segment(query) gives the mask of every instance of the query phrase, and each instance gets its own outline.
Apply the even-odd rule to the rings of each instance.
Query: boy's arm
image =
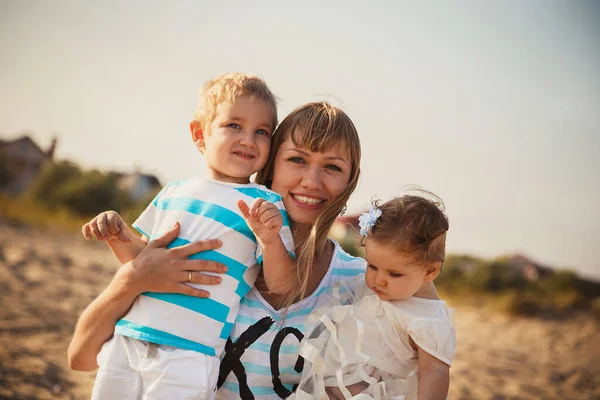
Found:
[[[149,238],[143,234],[141,238],[133,234],[133,231],[131,234],[130,243],[125,243],[117,238],[112,238],[106,241],[108,245],[121,264],[124,264],[135,259],[140,252],[144,249],[148,242]]]
[[[122,264],[124,264],[136,258],[146,245],[149,238],[144,235],[140,238],[132,231],[117,212],[113,211],[107,211],[101,213],[83,226],[82,231],[85,238],[89,240],[95,236],[98,240],[106,241],[113,253]]]
[[[296,277],[295,273],[296,265],[296,261],[285,246],[281,237],[280,233],[283,223],[283,218],[278,208],[273,204],[261,198],[257,198],[250,207],[242,200],[238,200],[238,207],[252,231],[256,236],[259,245],[262,249],[262,259],[258,259],[259,263],[262,261],[265,283],[270,292],[277,294],[285,294],[291,291],[296,285]]]
[[[449,366],[417,346],[418,352],[418,372],[419,374],[417,400],[446,400],[449,387]]]
[[[296,275],[295,273],[296,261],[289,253],[279,235],[270,243],[263,245],[263,256],[262,261],[265,283],[270,292],[277,294],[285,294],[290,292],[296,285]]]

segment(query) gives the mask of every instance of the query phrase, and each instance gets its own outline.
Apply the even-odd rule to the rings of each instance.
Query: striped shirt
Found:
[[[220,248],[195,254],[188,258],[217,261],[228,266],[228,273],[221,275],[223,281],[218,285],[209,285],[190,284],[192,286],[210,291],[210,298],[199,298],[180,294],[147,292],[140,295],[126,315],[117,324],[115,333],[141,340],[198,352],[213,356],[221,356],[237,315],[240,301],[252,287],[259,272],[259,264],[262,259],[262,253],[255,237],[242,216],[237,206],[237,200],[242,199],[249,205],[258,197],[263,198],[277,206],[283,215],[284,223],[280,233],[285,247],[291,252],[294,246],[287,216],[280,196],[259,184],[234,184],[195,178],[188,180],[168,183],[135,222],[134,227],[151,239],[163,234],[171,228],[176,221],[180,222],[181,230],[178,238],[170,244],[169,248],[181,246],[198,240],[220,238],[223,244]]]
[[[363,259],[350,256],[335,242],[335,249],[328,271],[321,281],[318,287],[311,295],[299,302],[290,306],[284,322],[279,323],[281,312],[276,310],[264,300],[256,288],[252,288],[242,300],[231,336],[221,362],[217,400],[241,399],[245,400],[254,399],[274,400],[287,397],[300,380],[303,364],[298,355],[298,344],[304,336],[304,324],[308,316],[318,302],[322,294],[338,282],[344,280],[354,278],[365,272],[366,263]]]

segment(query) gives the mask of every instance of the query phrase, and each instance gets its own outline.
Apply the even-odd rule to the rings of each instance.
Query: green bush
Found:
[[[127,194],[119,189],[114,177],[95,170],[89,171],[83,171],[76,165],[66,161],[47,164],[32,185],[26,196],[47,208],[54,211],[64,209],[81,216],[92,216],[102,211],[112,209],[118,211],[131,207],[133,203]]]

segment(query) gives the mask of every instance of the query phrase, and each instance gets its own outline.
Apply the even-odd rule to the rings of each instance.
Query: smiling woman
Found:
[[[298,276],[299,286],[283,298],[279,304],[285,308],[294,302],[305,297],[310,279],[317,279],[318,283],[323,276],[313,276],[313,265],[315,258],[322,250],[319,246],[324,246],[330,228],[356,187],[360,173],[361,146],[356,129],[350,118],[341,110],[325,102],[313,102],[298,108],[290,113],[281,123],[272,139],[271,156],[264,167],[257,175],[256,181],[272,188],[281,195],[291,220],[294,221],[294,237],[297,243],[296,235],[301,235],[300,246],[296,245],[298,262]]]

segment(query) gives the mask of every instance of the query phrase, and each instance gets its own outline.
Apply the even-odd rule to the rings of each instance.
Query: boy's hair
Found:
[[[226,102],[233,103],[241,96],[250,96],[262,102],[269,108],[272,113],[272,127],[274,130],[277,125],[277,111],[276,98],[263,79],[257,76],[241,73],[224,73],[206,82],[200,91],[198,105],[194,115],[194,120],[199,121],[203,130],[207,130],[214,118],[219,104]]]
[[[325,207],[313,224],[309,238],[304,243],[295,243],[297,260],[297,277],[299,285],[292,291],[284,296],[280,306],[287,307],[305,296],[309,278],[311,277],[315,257],[323,250],[316,247],[327,235],[333,223],[345,205],[357,185],[360,173],[361,148],[357,130],[348,115],[340,109],[326,102],[311,102],[299,107],[290,113],[279,125],[272,137],[270,156],[264,168],[257,173],[256,182],[265,185],[270,188],[274,172],[275,158],[282,143],[291,138],[295,146],[308,149],[313,152],[321,152],[338,145],[344,146],[348,150],[349,160],[352,162],[349,181],[343,191]]]
[[[380,205],[374,200],[373,205],[381,210],[382,214],[376,221],[369,231],[367,237],[376,241],[397,248],[398,253],[413,256],[417,263],[425,265],[435,262],[444,262],[445,254],[446,234],[449,228],[448,218],[442,210],[443,206],[441,199],[431,193],[426,192],[429,196],[435,197],[436,201],[429,200],[421,196],[407,195],[395,198]]]

